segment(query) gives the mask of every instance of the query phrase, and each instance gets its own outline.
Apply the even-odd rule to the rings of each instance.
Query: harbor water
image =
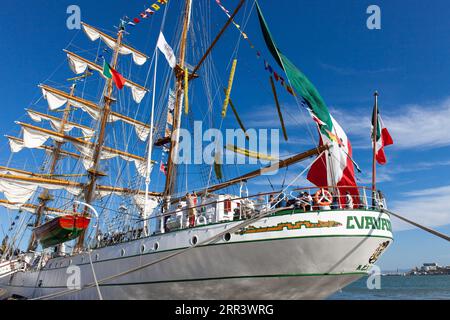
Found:
[[[368,278],[365,277],[353,283],[339,292],[330,297],[329,300],[450,300],[450,275],[433,275],[429,276],[381,276],[380,289],[368,290],[367,282]]]

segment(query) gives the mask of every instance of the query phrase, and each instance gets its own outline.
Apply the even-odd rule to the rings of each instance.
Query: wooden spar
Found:
[[[100,131],[97,139],[97,143],[95,147],[93,159],[93,166],[89,171],[90,179],[85,195],[85,202],[89,205],[93,202],[94,192],[96,187],[97,179],[101,174],[98,169],[101,157],[101,151],[102,151],[106,136],[106,128],[111,109],[111,105],[114,101],[112,97],[113,91],[113,78],[111,78],[106,81],[104,93],[104,105],[101,111]],[[116,69],[118,60],[119,52],[123,37],[123,31],[119,30],[117,39],[111,63],[111,68]],[[83,231],[78,238],[76,248],[75,246],[75,251],[80,251],[84,248],[85,231]],[[83,215],[88,217],[88,206],[86,206]]]
[[[241,129],[242,129],[245,134],[246,139],[249,140],[249,136],[245,127],[241,119],[240,118],[239,113],[238,115],[237,110],[230,96],[229,103],[229,104]],[[224,93],[226,94],[226,89],[224,89]]]
[[[78,59],[89,65],[91,68],[100,73],[103,74],[103,67],[95,63],[76,54],[64,49],[63,51],[69,55]],[[125,78],[126,83],[127,83],[140,89],[144,90],[148,92],[149,90],[146,88],[130,80]],[[113,65],[115,66],[111,65],[113,69],[116,69],[116,64]]]
[[[84,184],[79,183],[71,181],[58,179],[52,179],[41,177],[33,176],[27,177],[29,176],[18,175],[4,174],[0,174],[0,179],[4,179],[23,182],[27,182],[41,184],[46,184],[65,187],[66,186],[75,187],[80,189],[84,187]]]
[[[38,205],[28,204],[23,204],[11,202],[7,200],[2,200],[4,199],[0,200],[0,204],[8,205],[12,206],[23,207],[25,208],[37,210],[39,207]],[[72,212],[63,210],[62,209],[52,208],[46,207],[44,211],[49,212],[49,214],[57,214],[55,213],[66,215],[72,214]]]
[[[286,142],[287,140],[288,142],[288,137],[284,121],[280,105],[277,93],[275,84],[272,76],[270,76],[270,80],[273,93],[280,121],[282,128],[283,134]]]
[[[0,174],[0,179],[4,179],[8,180],[41,184],[46,184],[65,187],[73,187],[81,190],[85,188],[86,184],[66,180],[37,176],[30,172],[9,168],[4,168],[8,171],[19,173],[23,175]],[[119,193],[124,194],[130,194],[145,195],[145,191],[111,186],[96,185],[96,190],[101,191],[107,191]],[[159,197],[163,194],[156,192],[149,192],[150,197],[151,196]],[[23,174],[31,175],[29,176],[24,176]]]
[[[282,160],[273,165],[254,171],[240,177],[232,179],[232,180],[212,186],[202,191],[197,192],[197,195],[202,196],[209,193],[224,189],[231,186],[250,179],[253,179],[266,173],[272,172],[292,165],[314,156],[319,155],[326,150],[328,150],[329,146],[324,145],[294,156],[284,160]]]
[[[184,72],[177,72],[175,69],[175,75],[177,79],[176,84],[174,117],[172,135],[169,154],[169,157],[167,165],[167,172],[164,191],[164,195],[167,199],[173,192],[175,185],[176,168],[174,161],[178,148],[178,135],[176,134],[179,130],[181,125],[181,103],[180,103],[183,90],[183,84]],[[185,0],[185,7],[183,29],[181,38],[180,47],[179,63],[180,70],[184,71],[185,69],[186,48],[187,42],[187,38],[191,13],[191,0]],[[166,201],[167,206],[170,201]]]
[[[36,216],[36,220],[34,225],[35,229],[41,225],[42,216],[46,207],[48,202],[52,199],[47,189],[44,189],[39,198],[39,205],[37,209]],[[60,153],[63,143],[64,142],[55,141],[54,152],[52,152],[52,158],[50,168],[48,174],[53,175],[55,172],[57,164],[60,158]],[[71,108],[71,104],[69,99],[64,112],[63,119],[61,121],[60,129],[60,133],[63,134],[70,114]],[[37,247],[37,242],[34,233],[32,233],[28,247],[28,251],[35,251]],[[70,96],[72,97],[74,95],[76,86],[74,83],[71,88]]]
[[[65,127],[63,126],[68,125],[74,126],[78,128],[90,130],[95,131],[95,130],[89,127],[79,124],[68,121],[68,119],[66,116],[66,111],[67,109],[64,110],[64,114],[63,119],[58,118],[53,116],[41,113],[31,109],[25,109],[26,111],[37,115],[42,117],[46,117],[53,120],[57,121],[61,121],[61,127]],[[60,129],[60,133],[63,134],[63,131],[62,133]]]
[[[269,156],[270,155],[263,154],[238,147],[234,145],[226,145],[225,148],[235,153],[243,155],[250,158],[272,161],[278,161],[280,160]]]
[[[118,40],[100,31],[96,28],[89,25],[83,22],[81,22],[82,25],[87,27],[93,29],[101,35],[109,40],[114,41],[116,44]],[[149,57],[143,53],[127,45],[122,43],[121,46],[136,53],[145,57],[148,59]]]
[[[147,193],[143,190],[137,190],[126,188],[117,187],[109,186],[97,185],[95,190],[101,191],[105,191],[123,194],[134,195],[141,195],[143,196]],[[154,197],[161,197],[162,195],[161,193],[157,192],[148,192],[148,195]]]
[[[74,96],[72,97],[65,92],[45,85],[39,85],[40,88],[55,94],[63,97],[67,99],[70,99],[78,103],[88,106],[88,107],[93,109],[98,112],[102,110],[101,109],[98,105],[93,102]],[[150,129],[149,125],[134,119],[121,114],[116,112],[111,112],[110,115],[114,117],[116,117],[127,123],[135,124],[144,127],[148,129]],[[74,105],[72,105],[72,107],[77,107]]]
[[[373,144],[373,154],[372,175],[372,204],[374,208],[376,205],[376,149],[377,135],[378,127],[377,129],[378,121],[378,97],[379,95],[377,91],[374,93],[375,103],[373,113],[373,132],[372,136]]]
[[[27,175],[35,177],[44,177],[42,178],[49,177],[53,177],[57,176],[66,177],[75,177],[84,176],[86,175],[72,174],[61,174],[59,175],[50,173],[44,174],[39,174],[22,170],[1,166],[0,167],[0,171],[8,171],[21,174]]]
[[[77,138],[56,132],[28,124],[16,122],[23,127],[28,128],[48,134],[55,137],[60,138],[73,143],[77,144],[81,144],[90,147],[95,147],[94,143],[86,141],[82,139]],[[128,157],[137,160],[141,161],[145,161],[146,159],[142,157],[126,152],[108,147],[103,146],[102,149],[107,152],[114,153],[120,156]]]
[[[229,103],[231,93],[234,81],[235,74],[237,63],[237,59],[234,59],[233,62],[231,70],[229,79],[224,102],[222,112],[222,118],[225,118],[226,116],[227,111]]]
[[[216,37],[213,41],[209,48],[208,48],[203,56],[197,64],[198,65],[194,68],[190,77],[193,78],[193,75],[197,73],[197,72],[201,67],[215,46],[236,16],[242,7],[245,1],[246,0],[241,0],[240,2],[224,26]]]

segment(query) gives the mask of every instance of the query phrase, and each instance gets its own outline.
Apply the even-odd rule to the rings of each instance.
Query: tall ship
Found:
[[[373,185],[366,187],[357,184],[351,143],[314,86],[277,46],[261,7],[254,1],[185,0],[177,1],[158,0],[135,18],[123,17],[113,32],[82,22],[83,41],[96,47],[83,49],[71,43],[64,51],[70,70],[76,74],[63,83],[49,80],[39,85],[43,96],[26,111],[27,119],[16,122],[21,134],[7,136],[12,153],[9,162],[0,168],[0,183],[3,235],[0,251],[0,298],[43,299],[227,299],[324,299],[367,274],[393,240],[390,217],[384,196],[376,187],[376,161],[379,156],[377,145],[382,129],[379,120],[373,123]],[[247,128],[243,109],[256,116],[261,109],[250,110],[260,98],[244,93],[252,87],[269,93],[274,102],[270,121],[272,127],[281,128],[282,134],[266,137],[256,130]],[[280,143],[289,143],[290,128],[285,125],[287,115],[300,124],[294,129],[311,140],[311,150],[301,150],[294,141],[290,144],[297,152],[283,157],[274,151]],[[141,52],[128,42],[146,19],[154,20],[151,40],[156,46]],[[238,81],[250,54],[255,56],[258,78],[253,82]],[[260,34],[246,34],[246,26],[252,17],[261,30]],[[281,101],[288,99],[296,106],[296,112],[288,114]],[[234,130],[235,139],[224,144],[218,136],[226,137],[228,130]],[[378,114],[378,97],[376,93],[374,116]],[[278,178],[284,182],[275,186],[271,182]],[[301,126],[306,114],[309,122]]]

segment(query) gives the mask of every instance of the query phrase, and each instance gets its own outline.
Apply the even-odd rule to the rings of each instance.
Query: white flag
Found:
[[[173,50],[167,42],[162,32],[161,32],[159,36],[157,46],[162,53],[163,53],[167,60],[171,68],[175,68],[177,61],[177,60],[173,51]]]

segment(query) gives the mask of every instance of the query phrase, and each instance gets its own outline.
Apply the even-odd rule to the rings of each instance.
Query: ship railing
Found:
[[[374,210],[387,209],[386,201],[383,195],[380,191],[372,192],[371,188],[363,187],[347,187],[343,186],[335,187],[326,186],[322,187],[293,188],[289,190],[277,191],[256,194],[248,196],[239,197],[231,196],[225,196],[225,199],[208,199],[208,201],[201,201],[202,199],[198,199],[199,204],[191,208],[187,207],[151,216],[146,220],[151,221],[156,221],[163,226],[156,228],[158,234],[187,229],[189,228],[188,221],[189,209],[195,209],[197,216],[195,226],[205,226],[220,223],[241,220],[245,220],[272,211],[276,211],[275,216],[282,209],[309,212],[325,211],[356,210]],[[130,241],[143,236],[142,229],[133,230],[138,233],[128,237],[126,232],[115,234],[104,234],[102,239],[98,239],[95,247],[102,247],[109,244],[121,243]],[[210,206],[217,208],[219,204],[230,203],[234,203],[234,212],[230,210],[230,206],[224,205],[225,210],[229,210],[226,219],[211,219],[208,215],[206,208]],[[325,205],[321,205],[316,201],[315,196],[320,191],[322,192],[327,191],[333,197],[333,201]],[[352,199],[353,204],[350,208],[347,202],[347,194],[341,194],[339,190],[344,190],[348,191]],[[167,224],[167,222],[175,222],[170,228]],[[309,194],[311,201],[305,200]],[[220,213],[215,212],[216,216]]]
[[[339,188],[329,186],[319,187],[296,188],[289,191],[277,191],[236,198],[231,196],[224,200],[212,200],[205,202],[199,201],[199,205],[192,207],[186,207],[148,218],[151,219],[159,219],[164,226],[160,229],[161,233],[165,233],[182,229],[188,229],[187,218],[190,209],[194,209],[197,215],[196,224],[205,225],[230,221],[226,219],[219,221],[211,221],[206,213],[206,206],[216,206],[222,203],[233,202],[238,204],[238,208],[232,213],[235,217],[231,221],[247,219],[259,214],[267,212],[274,209],[287,208],[293,208],[297,210],[304,210],[305,212],[320,211],[336,211],[353,209],[374,210],[387,209],[387,205],[386,200],[380,191],[373,192],[370,188],[366,187],[344,186],[339,186]],[[177,216],[180,221],[178,227],[174,230],[164,227],[167,218],[176,220]],[[316,195],[321,192],[332,198],[324,203],[318,203]],[[347,200],[349,194],[351,198],[350,204]],[[345,190],[345,194],[341,194],[341,190]],[[311,201],[306,200],[308,194]],[[249,203],[252,207],[246,207]]]
[[[303,193],[312,197],[312,203],[310,211],[315,211],[319,210],[323,211],[330,210],[340,210],[357,209],[374,210],[387,209],[387,202],[383,194],[380,190],[376,190],[375,192],[370,188],[362,186],[354,187],[356,186],[341,186],[337,187],[327,186],[322,186],[324,187],[296,188],[290,194],[290,196],[301,202],[307,197],[302,197]],[[331,194],[332,200],[329,205],[320,205],[317,200],[316,193],[317,195],[320,191],[323,195],[324,191],[328,192],[328,198]],[[349,203],[348,196],[352,199]],[[298,195],[294,196],[296,192]]]

